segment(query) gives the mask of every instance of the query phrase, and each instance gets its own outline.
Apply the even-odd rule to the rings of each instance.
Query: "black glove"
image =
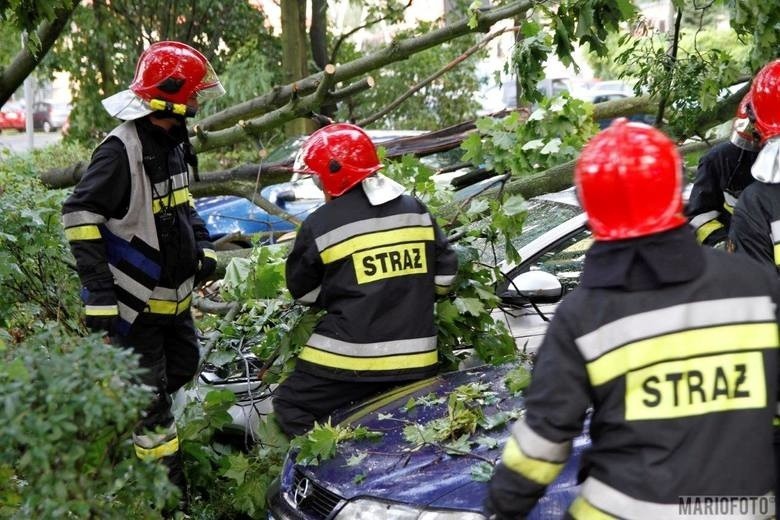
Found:
[[[531,510],[544,491],[544,486],[540,486],[536,489],[531,490],[528,486],[530,482],[507,468],[502,464],[498,464],[489,483],[488,496],[485,503],[485,507],[491,520],[517,520],[525,518]],[[524,495],[530,491],[530,496]]]
[[[209,278],[215,271],[217,264],[217,259],[213,244],[210,242],[202,241],[198,243],[198,250],[199,264],[195,279],[195,285]]]
[[[109,289],[102,288],[90,290],[86,287],[82,289],[82,298],[85,304],[85,309],[86,313],[85,322],[86,326],[93,332],[105,332],[109,334],[113,334],[115,322],[118,318],[118,309],[116,297],[113,288]]]

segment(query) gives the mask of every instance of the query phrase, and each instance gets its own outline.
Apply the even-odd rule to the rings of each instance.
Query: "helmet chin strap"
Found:
[[[197,109],[186,104],[174,103],[158,99],[153,99],[148,102],[149,107],[154,111],[167,112],[176,115],[187,117],[193,117],[197,114]]]

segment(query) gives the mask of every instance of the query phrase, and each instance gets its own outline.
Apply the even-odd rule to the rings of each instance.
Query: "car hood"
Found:
[[[476,382],[488,383],[497,396],[497,402],[483,407],[485,416],[496,419],[499,412],[515,411],[515,416],[523,412],[523,396],[510,393],[504,381],[512,365],[484,367],[445,374],[404,387],[341,414],[341,425],[361,426],[384,433],[379,439],[344,442],[339,445],[336,456],[315,466],[295,466],[295,472],[345,499],[366,497],[426,507],[481,511],[487,492],[487,484],[474,478],[486,461],[494,462],[499,458],[513,420],[505,421],[487,431],[479,427],[470,439],[482,439],[482,444],[474,444],[466,455],[451,455],[439,446],[428,445],[416,448],[404,438],[403,428],[413,422],[424,424],[448,414],[446,401],[426,406],[417,405],[407,410],[409,401],[431,394],[437,397],[446,397],[459,386]],[[579,456],[572,459],[551,488],[556,511],[564,511],[576,492],[575,480]],[[362,457],[359,464],[354,464],[355,457]],[[543,502],[550,502],[549,495]]]

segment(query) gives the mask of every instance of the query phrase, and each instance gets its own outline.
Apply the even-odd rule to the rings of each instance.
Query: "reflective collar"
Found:
[[[754,162],[751,169],[752,176],[757,180],[765,183],[774,184],[780,184],[780,135],[767,141]]]
[[[102,100],[102,105],[111,116],[126,121],[138,119],[147,115],[154,111],[147,106],[145,102],[138,97],[130,90],[125,90],[120,92]]]

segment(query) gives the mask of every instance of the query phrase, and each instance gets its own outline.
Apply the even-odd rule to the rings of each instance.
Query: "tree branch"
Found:
[[[356,123],[359,126],[363,127],[383,117],[394,110],[415,93],[440,77],[453,69],[468,58],[486,46],[486,44],[498,36],[510,31],[515,31],[519,29],[517,26],[512,28],[502,29],[489,35],[440,69],[414,85],[388,105],[378,112]]]
[[[501,20],[511,17],[532,7],[535,0],[518,0],[508,5],[479,12],[477,16],[477,25],[471,28],[467,19],[440,28],[419,36],[396,41],[382,49],[337,67],[334,79],[336,83],[352,79],[391,63],[404,59],[412,55],[458,37],[475,32],[487,32],[492,25]],[[304,95],[316,89],[322,78],[323,72],[309,76],[291,84],[280,87],[269,93],[231,107],[205,118],[198,123],[203,130],[215,130],[235,125],[240,121],[266,113],[270,109],[287,103],[295,90]],[[196,138],[193,143],[198,147],[204,145]],[[235,141],[223,143],[230,144]]]

